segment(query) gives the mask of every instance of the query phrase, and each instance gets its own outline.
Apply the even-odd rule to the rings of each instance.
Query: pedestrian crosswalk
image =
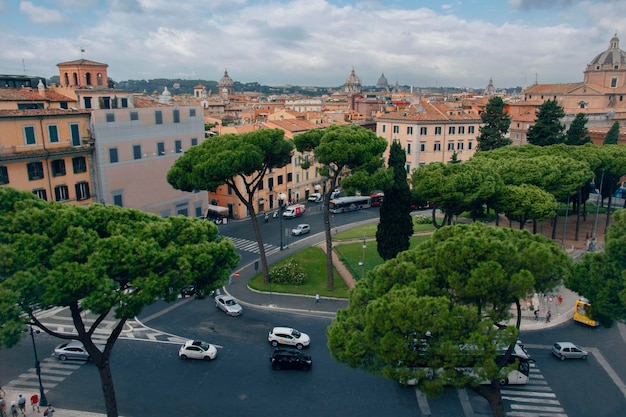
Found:
[[[40,362],[41,376],[42,384],[46,390],[50,390],[70,375],[83,364],[81,361],[60,361],[56,358],[48,357]],[[39,388],[39,382],[36,370],[35,368],[31,368],[3,386],[4,390],[27,391],[37,392]]]
[[[530,376],[528,384],[524,385],[506,387],[501,389],[502,398],[507,404],[507,417],[568,417],[564,409],[557,398],[555,394],[545,380],[538,367],[533,362],[530,369]]]
[[[259,246],[257,241],[243,238],[238,238],[234,237],[224,236],[226,238],[230,239],[234,244],[236,249],[253,253],[260,254]],[[274,245],[268,244],[264,244],[263,247],[264,247],[266,256],[268,256],[277,252],[281,249]]]

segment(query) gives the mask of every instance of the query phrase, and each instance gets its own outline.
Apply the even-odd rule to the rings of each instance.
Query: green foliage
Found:
[[[489,101],[485,109],[481,114],[481,119],[483,124],[480,128],[480,134],[477,138],[478,146],[476,151],[486,151],[510,145],[512,143],[511,139],[506,137],[510,127],[511,119],[510,115],[505,112],[505,104],[501,97],[495,95]]]
[[[413,215],[414,223],[417,224],[423,225],[426,224],[430,224],[433,222],[432,221],[431,217],[423,215],[415,215],[414,217]]]
[[[298,262],[291,258],[287,262],[272,268],[269,273],[270,282],[280,284],[301,285],[306,281],[307,275],[306,271]]]
[[[405,168],[406,154],[398,142],[393,142],[390,148],[389,165],[393,180],[387,188],[383,189],[385,196],[380,209],[380,221],[376,235],[378,253],[385,260],[393,258],[399,253],[409,248],[409,239],[413,232],[413,223],[410,215],[411,193],[407,180]]]
[[[615,223],[608,228],[605,238],[605,248],[603,252],[585,254],[581,262],[574,265],[573,272],[570,278],[565,281],[566,286],[572,290],[582,295],[588,299],[593,308],[593,318],[608,327],[616,320],[626,319],[626,210],[617,210],[614,215]]]
[[[607,133],[603,142],[604,145],[614,144],[618,144],[620,125],[618,121],[615,121],[612,126]]]
[[[587,143],[591,143],[591,139],[589,135],[589,132],[586,126],[588,119],[584,113],[578,113],[575,118],[572,122],[566,134],[566,138],[565,143],[567,145],[579,146]]]
[[[534,125],[529,128],[527,139],[528,143],[539,146],[545,146],[563,143],[565,140],[563,133],[565,126],[561,121],[565,114],[564,110],[555,99],[545,101],[541,106],[538,112]]]

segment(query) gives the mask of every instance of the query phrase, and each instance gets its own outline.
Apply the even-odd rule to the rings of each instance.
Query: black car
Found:
[[[274,350],[273,354],[271,355],[270,360],[273,369],[298,369],[307,371],[311,368],[312,362],[311,356],[305,354],[299,350],[279,348]]]

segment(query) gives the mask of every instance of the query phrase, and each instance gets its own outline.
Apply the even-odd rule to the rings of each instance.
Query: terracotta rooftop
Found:
[[[21,117],[44,116],[71,115],[90,115],[92,111],[83,109],[74,110],[62,109],[32,109],[26,110],[8,109],[6,110],[0,110],[0,117]]]
[[[0,91],[0,101],[36,101],[73,102],[75,100],[54,91],[45,89],[45,96],[41,96],[37,88],[2,88]]]

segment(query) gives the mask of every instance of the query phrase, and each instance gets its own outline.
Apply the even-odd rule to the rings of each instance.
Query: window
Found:
[[[411,145],[409,142],[407,145],[407,154],[411,154]]]
[[[412,126],[408,126],[407,129],[407,134],[409,135],[413,134],[413,128]]]
[[[277,183],[278,185],[282,185],[283,183],[283,175],[279,175],[277,178]]]
[[[128,106],[128,99],[126,98],[121,98],[121,108],[127,108]]]
[[[158,142],[157,145],[157,154],[158,156],[162,156],[165,155],[165,147],[164,142]]]
[[[114,113],[106,113],[106,121],[107,123],[116,121],[115,120],[115,116]]]
[[[131,121],[135,121],[139,120],[138,112],[136,111],[131,111],[130,114],[130,119]]]
[[[293,180],[293,173],[288,173],[287,176],[287,182],[292,182]]]
[[[162,111],[158,110],[159,111],[155,111],[155,123],[158,124],[163,124],[162,113]]]
[[[196,115],[196,110],[195,108],[191,108],[189,112],[189,116],[191,117],[195,117]]]
[[[110,163],[116,163],[119,161],[118,156],[118,149],[116,148],[109,148],[109,155]]]
[[[438,127],[435,127],[435,135],[441,135],[442,131],[442,128],[440,126],[436,126]]]
[[[407,164],[406,167],[406,172],[407,174],[410,173],[410,164]]]
[[[268,178],[268,188],[271,192],[272,191],[274,184],[274,178]]]
[[[141,149],[141,145],[133,145],[133,156],[135,160],[138,160],[142,158]]]
[[[393,128],[393,133],[397,133],[395,134],[399,133],[399,127],[398,125],[394,125]]]
[[[475,132],[475,127],[473,126],[469,126],[468,129],[468,133],[470,134],[474,134]]]
[[[259,181],[258,186],[258,190],[263,190],[264,188],[264,183],[263,181]]]
[[[32,145],[36,144],[36,139],[34,126],[24,126],[24,130],[25,144],[28,145]]]
[[[196,146],[198,143],[198,139],[196,138],[191,138],[191,146]]]
[[[232,195],[232,186],[230,185],[228,185],[227,189],[227,193],[228,195]]]
[[[57,160],[52,160],[51,164],[52,166],[52,174],[54,177],[58,176],[62,176],[66,175],[65,161],[63,159],[59,159]]]
[[[468,150],[472,150],[473,148],[473,142],[469,141],[471,142],[468,142]]]
[[[420,152],[425,152],[426,148],[426,143],[422,142],[421,144],[420,142]]]
[[[68,102],[60,102],[60,108],[62,109],[66,109],[70,108],[68,106]]]
[[[123,207],[123,202],[122,193],[118,191],[119,192],[115,192],[112,194],[113,198],[113,203],[116,207],[117,206]]]
[[[60,185],[55,187],[54,192],[55,190],[55,200],[58,201],[64,201],[69,199],[68,187],[65,185]]]
[[[178,153],[182,153],[182,141],[180,140],[175,140],[175,152]]]
[[[439,143],[435,143],[434,145],[434,149],[432,150],[437,151],[441,151],[441,144]]]
[[[617,77],[613,77],[611,80],[611,88],[616,88],[617,86],[618,79]]]
[[[75,184],[76,199],[79,201],[89,199],[90,197],[89,183],[85,182],[80,182]]]
[[[457,146],[457,150],[463,150],[464,148],[464,143],[462,142],[458,142]]]
[[[296,166],[300,166],[300,156],[296,156],[295,163]]]
[[[180,111],[178,109],[174,109],[176,110],[173,110],[173,122],[176,123],[180,123]]]
[[[92,98],[90,97],[85,97],[83,98],[84,102],[84,105],[85,109],[91,109],[92,107]]]
[[[73,123],[70,126],[71,140],[72,146],[80,146],[81,144],[79,129],[79,124]]]
[[[44,110],[43,103],[18,103],[18,110]]]
[[[44,189],[36,189],[32,191],[37,197],[43,200],[47,201],[47,191]]]
[[[458,128],[458,132],[460,135],[465,133],[465,126],[459,126]]]
[[[44,178],[43,169],[43,164],[40,162],[32,162],[34,163],[29,163],[27,164],[27,168],[29,180],[37,180],[42,179]]]
[[[427,135],[427,131],[428,131],[427,127],[420,127],[420,135]]]
[[[452,135],[455,134],[455,126],[449,126],[449,129],[448,134]]]
[[[386,126],[384,123],[382,126],[382,133],[385,133],[386,131]]]
[[[81,173],[86,172],[86,161],[85,157],[75,157],[72,159],[73,171],[75,173]]]
[[[58,128],[56,125],[48,125],[48,132],[49,142],[52,143],[58,143],[59,141]]]
[[[449,142],[448,145],[447,150],[449,151],[453,151],[454,149],[454,142]]]
[[[8,170],[6,166],[0,166],[0,184],[9,184]]]

